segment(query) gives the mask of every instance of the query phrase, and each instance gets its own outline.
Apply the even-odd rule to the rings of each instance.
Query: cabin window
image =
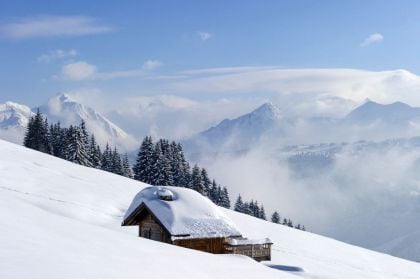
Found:
[[[151,237],[151,228],[148,229],[146,228],[142,230],[142,235],[141,235],[142,237],[150,239]]]

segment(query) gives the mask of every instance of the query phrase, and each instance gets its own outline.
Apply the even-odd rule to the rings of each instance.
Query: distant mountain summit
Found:
[[[7,102],[0,105],[0,138],[16,143],[20,144],[22,143],[24,134],[28,123],[31,116],[34,114],[29,107],[17,103],[11,102]]]
[[[381,104],[368,100],[366,102],[352,111],[346,116],[344,120],[349,123],[354,124],[370,124],[374,122],[381,122],[385,124],[407,124],[411,121],[420,121],[420,108],[412,107],[407,104],[400,102],[395,102],[391,104]]]
[[[99,144],[104,145],[108,143],[112,146],[116,146],[123,151],[131,151],[138,147],[136,139],[124,131],[100,113],[93,109],[76,101],[66,94],[59,94],[49,99],[46,104],[39,107],[39,109],[47,118],[50,123],[55,122],[60,122],[63,127],[80,124],[82,119],[86,122],[86,126],[89,132],[95,134],[97,140]],[[30,118],[36,112],[37,108],[32,109],[25,105],[19,104],[12,102],[7,102],[0,105],[0,138],[19,144],[22,144],[25,131]]]
[[[47,103],[39,108],[41,112],[47,116],[50,122],[60,122],[63,126],[78,125],[82,119],[86,122],[87,129],[96,136],[99,144],[104,145],[108,143],[111,145],[115,145],[123,150],[131,150],[137,147],[137,141],[132,137],[103,115],[92,108],[78,102],[66,94],[58,94],[50,99]]]
[[[26,128],[29,118],[34,114],[30,108],[24,105],[12,102],[7,102],[0,105],[0,128],[6,129],[13,128],[22,127]]]
[[[204,150],[231,152],[240,152],[249,148],[255,144],[269,131],[277,127],[278,123],[283,119],[280,109],[270,102],[268,102],[263,104],[251,112],[238,117],[234,119],[225,119],[217,125],[206,130],[193,137],[185,143],[189,150],[188,152],[192,154],[196,153],[200,153]]]

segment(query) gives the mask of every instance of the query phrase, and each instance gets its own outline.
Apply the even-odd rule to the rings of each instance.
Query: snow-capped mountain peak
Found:
[[[266,102],[256,109],[249,114],[252,115],[257,115],[262,118],[269,119],[276,119],[281,118],[281,113],[280,109],[271,102]]]
[[[94,134],[101,145],[108,143],[112,145],[115,145],[121,149],[129,151],[137,147],[137,142],[132,136],[128,134],[107,118],[99,112],[77,101],[67,94],[61,93],[51,98],[46,105],[40,107],[40,111],[46,115],[50,122],[60,122],[63,126],[78,125],[83,120],[85,121],[87,129]]]
[[[412,107],[402,102],[396,102],[389,104],[380,104],[370,100],[367,100],[366,102],[352,111],[346,116],[345,120],[352,123],[357,124],[369,124],[376,121],[380,121],[389,124],[405,124],[417,118],[420,118],[420,108]]]
[[[0,104],[0,138],[16,143],[20,144],[22,143],[25,131],[30,118],[30,117],[34,115],[30,108],[24,105],[9,101],[3,104]]]
[[[29,107],[16,103],[9,101],[3,104],[0,104],[0,128],[21,127],[26,127],[30,117],[34,114]]]

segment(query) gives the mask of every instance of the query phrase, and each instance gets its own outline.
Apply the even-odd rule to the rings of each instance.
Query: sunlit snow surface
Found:
[[[244,235],[251,238],[269,238],[274,241],[271,268],[243,256],[231,255],[213,255],[157,242],[137,237],[136,227],[120,227],[124,214],[136,194],[147,185],[109,173],[83,167],[0,140],[0,278],[132,278],[136,277],[165,278],[368,278],[420,278],[420,264],[408,261],[349,245],[334,240],[267,222],[229,210],[221,209],[237,226]]]

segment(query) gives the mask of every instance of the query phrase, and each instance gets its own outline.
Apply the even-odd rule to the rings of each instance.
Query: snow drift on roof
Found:
[[[269,238],[257,239],[247,239],[245,238],[241,239],[235,238],[231,238],[233,239],[229,239],[228,244],[233,246],[244,245],[256,245],[269,244],[273,244],[271,240]]]
[[[242,235],[230,219],[214,204],[207,198],[195,191],[190,189],[177,187],[163,186],[173,193],[173,200],[169,201],[161,200],[158,195],[158,191],[160,187],[153,186],[145,188],[136,195],[131,204],[124,217],[124,222],[128,219],[133,212],[143,203],[150,209],[172,236],[185,236],[189,238],[222,237]]]

